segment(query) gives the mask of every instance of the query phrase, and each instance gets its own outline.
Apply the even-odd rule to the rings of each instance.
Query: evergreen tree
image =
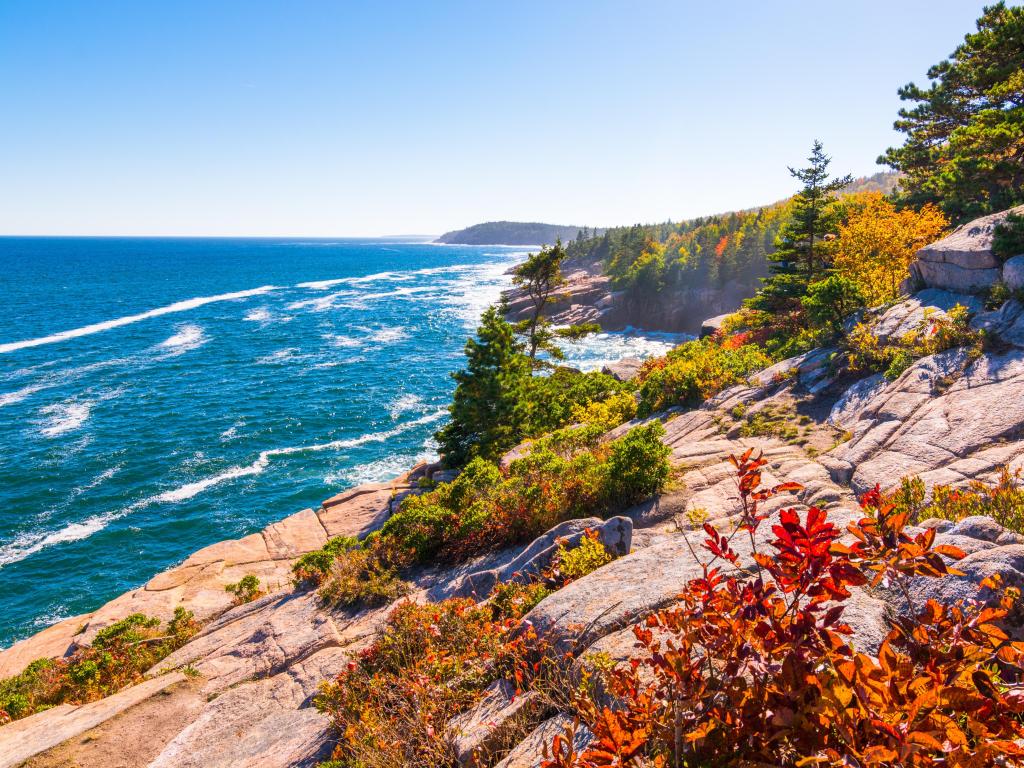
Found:
[[[809,284],[824,276],[828,263],[828,236],[833,235],[838,222],[831,205],[836,193],[852,182],[852,176],[830,179],[828,169],[831,159],[824,154],[821,142],[815,140],[807,168],[799,169],[789,168],[791,175],[803,184],[801,191],[793,198],[791,217],[780,229],[776,242],[776,251],[769,257],[771,273],[759,294],[748,302],[748,306],[769,311],[792,309],[797,307]]]
[[[930,84],[926,89],[911,83],[898,90],[901,100],[915,102],[915,106],[901,109],[894,127],[908,136],[902,147],[890,148],[878,161],[904,172],[898,201],[916,206],[933,201],[956,223],[1024,202],[1024,7],[1007,7],[1003,1],[984,9],[975,33],[968,34],[950,57],[927,70]]]
[[[531,315],[514,325],[514,331],[525,338],[524,342],[527,354],[533,367],[540,367],[537,357],[538,351],[545,351],[552,359],[559,360],[565,356],[556,343],[556,339],[576,340],[600,329],[596,324],[583,324],[557,329],[543,315],[545,307],[557,299],[556,291],[567,283],[560,267],[568,256],[559,239],[555,246],[543,248],[540,252],[531,255],[513,272],[513,283],[524,291],[531,302]]]
[[[504,320],[500,308],[492,306],[484,312],[475,339],[469,339],[465,345],[466,369],[451,374],[457,384],[450,409],[451,421],[435,434],[444,460],[448,466],[459,467],[478,456],[493,460],[517,443],[522,432],[516,408],[530,375],[530,364],[510,324]]]

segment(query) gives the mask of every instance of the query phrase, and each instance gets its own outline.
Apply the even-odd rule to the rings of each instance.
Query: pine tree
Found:
[[[903,146],[889,149],[878,161],[903,172],[897,201],[917,207],[929,202],[937,204],[955,224],[1024,202],[1024,8],[1000,2],[985,8],[977,23],[977,32],[966,35],[963,42],[948,58],[929,68],[927,88],[910,83],[899,90],[900,99],[913,105],[900,110],[894,128],[907,135]]]
[[[555,246],[543,248],[540,252],[531,255],[513,272],[513,283],[524,291],[531,302],[531,316],[513,325],[514,331],[523,337],[527,354],[533,367],[542,367],[542,363],[537,360],[537,353],[544,350],[552,359],[559,360],[565,356],[554,340],[559,339],[574,341],[600,329],[596,324],[582,324],[556,329],[543,314],[545,308],[557,299],[556,291],[567,283],[560,267],[568,256],[559,239]]]
[[[824,277],[828,264],[827,236],[833,235],[838,222],[830,207],[836,193],[852,182],[852,175],[830,179],[828,169],[831,159],[824,154],[821,142],[816,140],[813,145],[808,167],[801,169],[789,168],[790,174],[804,184],[802,190],[793,198],[791,219],[781,227],[775,244],[777,249],[769,258],[771,275],[764,280],[764,287],[748,305],[758,309],[777,311],[796,307],[811,282]]]
[[[515,410],[530,374],[530,364],[510,324],[505,321],[500,308],[492,306],[484,312],[475,339],[469,339],[465,345],[466,369],[452,374],[457,384],[450,409],[451,421],[436,434],[444,461],[448,466],[459,467],[477,456],[493,459],[516,444],[522,432]]]

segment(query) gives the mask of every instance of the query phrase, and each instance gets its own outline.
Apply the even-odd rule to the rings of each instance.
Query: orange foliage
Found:
[[[762,501],[800,487],[791,483],[762,489],[761,472],[767,461],[748,452],[733,458],[741,507],[738,527],[727,535],[706,524],[704,547],[711,555],[700,576],[684,585],[678,606],[654,613],[633,629],[642,655],[608,674],[608,687],[617,705],[604,707],[588,696],[580,696],[576,706],[596,738],[579,753],[572,748],[573,727],[552,741],[544,765],[548,768],[771,766],[850,766],[886,768],[974,768],[1024,765],[1021,675],[1024,644],[1011,641],[998,625],[1020,593],[1009,589],[997,606],[965,601],[946,606],[929,599],[914,615],[895,619],[875,658],[855,649],[843,613],[852,588],[886,584],[900,588],[910,601],[906,579],[958,574],[946,561],[964,557],[960,549],[935,544],[935,532],[908,529],[909,516],[872,491],[861,500],[864,516],[848,526],[849,544],[840,543],[841,532],[819,508],[781,510],[768,554],[757,549],[755,533],[769,516],[759,508]],[[750,539],[753,564],[743,564],[735,547],[737,535]],[[997,588],[996,580],[985,580],[984,587]]]
[[[939,238],[948,225],[948,221],[938,208],[930,204],[917,211],[908,208],[899,210],[879,192],[866,192],[848,196],[842,200],[848,212],[846,221],[840,228],[836,245],[835,267],[858,284],[871,307],[898,298],[900,285],[909,275],[909,267],[919,249]]]

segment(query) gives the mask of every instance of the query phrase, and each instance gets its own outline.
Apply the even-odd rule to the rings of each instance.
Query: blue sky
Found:
[[[815,137],[822,139],[837,171],[871,174],[878,153],[898,139],[890,127],[900,104],[895,90],[950,53],[979,16],[984,2],[945,0],[598,2],[213,2],[63,2],[0,0],[0,234],[363,235],[434,233],[496,218],[598,226],[675,219],[768,203],[794,191],[785,166],[801,163]]]

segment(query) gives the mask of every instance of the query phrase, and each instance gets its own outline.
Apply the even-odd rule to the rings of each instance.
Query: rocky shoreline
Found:
[[[840,527],[862,515],[856,496],[876,484],[889,489],[911,474],[930,486],[993,479],[1002,467],[1024,469],[1024,304],[1014,298],[986,313],[979,296],[950,290],[965,270],[995,270],[990,279],[1014,280],[1015,259],[991,267],[991,222],[973,223],[920,252],[917,275],[925,283],[915,295],[864,318],[876,335],[897,337],[926,318],[941,318],[958,303],[974,310],[972,327],[988,331],[991,343],[975,354],[959,347],[919,359],[892,380],[838,370],[830,364],[835,350],[823,349],[782,361],[693,409],[659,412],[676,477],[668,490],[604,523],[596,519],[569,521],[529,545],[497,552],[454,568],[425,568],[412,576],[414,599],[424,601],[477,592],[537,564],[558,535],[577,535],[585,527],[600,527],[622,556],[544,599],[526,617],[543,639],[577,659],[599,650],[618,663],[635,651],[631,623],[675,601],[681,583],[701,573],[692,553],[704,535],[693,527],[698,517],[725,525],[736,516],[735,485],[727,457],[751,449],[765,453],[765,484],[795,482],[803,486],[797,497],[773,498],[763,509],[775,515],[783,506],[817,504]],[[72,762],[84,768],[119,765],[176,768],[309,766],[326,755],[334,738],[327,718],[310,705],[319,683],[336,675],[370,641],[389,608],[350,611],[327,608],[314,593],[291,588],[290,562],[337,535],[362,535],[380,526],[407,494],[417,492],[421,479],[444,480],[437,465],[420,465],[392,482],[358,486],[246,537],[212,545],[92,613],[64,621],[0,653],[0,676],[14,674],[35,657],[61,655],[91,639],[99,629],[135,610],[164,617],[181,604],[207,622],[198,636],[149,671],[147,681],[85,706],[62,705],[0,728],[0,767],[52,768]],[[573,715],[497,686],[476,706],[449,724],[449,737],[463,765],[533,768],[539,764],[541,748]],[[936,542],[953,544],[968,554],[958,565],[962,575],[914,582],[914,598],[948,601],[975,596],[984,579],[997,573],[1007,586],[1024,586],[1024,538],[983,516],[958,521],[924,520],[919,526],[937,530]],[[845,615],[860,651],[876,653],[891,617],[910,610],[901,594],[858,589]],[[270,594],[237,607],[223,586],[250,572],[258,576]],[[746,428],[757,414],[796,426],[794,434],[752,434]],[[508,754],[494,746],[513,721],[528,733]],[[602,307],[576,304],[562,311],[602,315]],[[1024,618],[1015,616],[1007,628],[1016,637],[1024,636]],[[594,296],[604,296],[599,277],[590,275]],[[125,753],[125,738],[144,743]],[[638,422],[608,432],[613,439]]]

